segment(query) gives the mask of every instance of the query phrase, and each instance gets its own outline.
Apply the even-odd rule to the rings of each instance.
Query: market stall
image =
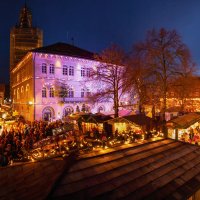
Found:
[[[174,139],[192,143],[199,143],[200,141],[200,129],[199,131],[200,125],[200,114],[194,113],[190,113],[178,117],[167,122],[168,133],[168,137]]]
[[[108,121],[108,123],[112,124],[113,129],[113,133],[117,131],[120,133],[124,132],[128,132],[132,131],[142,133],[146,132],[144,131],[149,131],[152,127],[152,120],[151,118],[146,116],[142,114],[137,114],[139,115],[131,115],[115,118]]]
[[[82,122],[83,132],[92,131],[96,129],[98,129],[99,132],[102,132],[104,128],[105,124],[104,123],[108,120],[112,119],[112,117],[106,115],[98,114],[91,114],[87,119]]]

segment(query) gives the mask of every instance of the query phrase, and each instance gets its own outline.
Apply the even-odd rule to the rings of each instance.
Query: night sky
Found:
[[[147,30],[154,28],[158,29],[162,27],[169,29],[175,29],[182,36],[182,40],[190,49],[195,62],[200,65],[200,0],[56,0],[27,0],[27,5],[32,12],[33,21],[33,25],[42,29],[44,38],[43,42],[44,46],[59,42],[72,43],[71,39],[73,36],[75,45],[94,52],[99,52],[106,48],[113,43],[120,45],[126,52],[130,51],[132,45],[137,42],[144,40]],[[1,0],[0,5],[0,83],[9,83],[9,38],[10,28],[14,26],[18,21],[20,9],[23,7],[25,0]]]

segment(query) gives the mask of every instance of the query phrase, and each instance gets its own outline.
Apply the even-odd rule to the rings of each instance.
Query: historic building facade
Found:
[[[30,121],[43,119],[44,120],[49,120],[60,119],[73,112],[86,111],[95,113],[100,111],[103,112],[110,112],[114,110],[111,102],[93,103],[89,103],[87,96],[96,91],[103,84],[92,81],[88,81],[88,77],[90,76],[90,70],[95,68],[99,63],[94,58],[93,53],[87,51],[71,45],[63,43],[56,43],[56,44],[36,49],[29,52],[11,71],[11,75],[13,82],[11,89],[13,100],[13,109]]]
[[[43,32],[39,28],[33,27],[32,22],[32,16],[31,11],[27,8],[26,3],[22,9],[21,9],[19,18],[19,22],[16,26],[11,29],[10,34],[10,71],[15,67],[17,63],[21,61],[21,60],[26,54],[29,50],[40,47],[43,45]],[[12,77],[10,75],[10,85],[14,84],[13,83]],[[12,93],[10,93],[10,97],[12,98]]]

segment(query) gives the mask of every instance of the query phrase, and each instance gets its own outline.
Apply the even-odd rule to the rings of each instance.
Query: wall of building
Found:
[[[89,107],[89,111],[94,113],[98,112],[100,106],[104,109],[101,111],[111,111],[112,108],[111,103],[103,104],[104,103],[94,104],[88,103],[86,97],[81,97],[81,93],[82,89],[94,93],[97,89],[98,85],[93,82],[89,81],[87,77],[81,76],[81,68],[90,68],[95,67],[98,63],[94,61],[72,57],[63,56],[47,54],[36,53],[35,56],[35,100],[34,104],[35,108],[35,119],[39,120],[44,117],[44,112],[45,108],[52,110],[52,117],[51,115],[52,120],[61,118],[66,115],[65,110],[71,110],[76,113],[77,105],[81,111],[83,104]],[[73,92],[74,92],[74,96],[70,98],[65,97],[65,98],[60,97],[57,93],[54,97],[49,97],[50,88],[54,89],[55,93],[59,92],[60,85],[66,85],[67,88],[72,88]],[[74,71],[73,75],[69,75],[69,70],[67,75],[63,75],[63,67],[64,65],[68,67],[73,67]],[[46,98],[42,97],[42,88],[46,88],[47,94]],[[50,65],[54,65],[55,69],[54,74],[50,73]],[[47,68],[46,73],[42,73],[42,65],[45,64]]]
[[[33,65],[32,54],[30,53],[12,70],[11,75],[13,82],[11,86],[11,91],[13,98],[12,100],[13,104],[13,111],[17,111],[20,115],[24,116],[26,119],[31,121],[34,119],[33,115],[34,105],[33,107],[34,95],[34,88]]]
[[[81,68],[91,68],[97,66],[98,62],[90,60],[75,58],[72,57],[37,53],[28,53],[24,59],[12,70],[11,75],[13,82],[12,86],[13,104],[13,111],[16,111],[26,119],[31,121],[44,119],[44,114],[46,110],[50,110],[51,114],[50,120],[54,120],[59,119],[64,117],[71,112],[76,112],[78,106],[80,111],[84,105],[88,111],[94,113],[98,112],[101,106],[101,112],[109,112],[113,111],[113,107],[111,102],[95,103],[89,103],[86,95],[86,91],[93,93],[98,89],[99,83],[92,81],[88,81],[88,76],[81,76]],[[73,90],[73,97],[60,97],[59,94],[60,89],[63,85]],[[63,75],[63,65],[68,67],[72,66],[74,69],[73,75],[69,75],[69,70],[67,75]],[[42,73],[42,65],[45,64],[47,69],[46,73]],[[42,97],[42,89],[46,87],[46,97]],[[53,88],[54,92],[54,97],[50,97],[50,88]],[[54,65],[54,73],[50,73],[50,65]],[[85,96],[81,97],[82,88],[85,90]]]

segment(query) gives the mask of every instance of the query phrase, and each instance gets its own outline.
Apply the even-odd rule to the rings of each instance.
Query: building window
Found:
[[[74,96],[74,92],[72,88],[71,87],[68,91],[67,97],[69,98],[73,98]]]
[[[85,77],[85,68],[81,68],[81,77]]]
[[[86,77],[84,76],[89,77],[90,77],[90,68],[81,68],[81,77]]]
[[[84,89],[81,89],[81,96],[83,99],[85,91]]]
[[[42,63],[42,73],[45,74],[47,73],[47,67],[46,63]]]
[[[54,74],[55,70],[54,65],[52,64],[50,64],[49,71],[50,74]]]
[[[17,82],[21,81],[20,80],[20,75],[21,74],[17,73]]]
[[[65,65],[63,65],[63,75],[68,75],[68,67]]]
[[[90,90],[88,88],[87,90],[87,96],[90,96],[91,94]]]
[[[17,99],[20,99],[20,95],[19,88],[17,90]]]
[[[98,109],[98,111],[99,113],[103,111],[104,111],[104,109],[101,105]]]
[[[46,92],[47,94],[46,88],[44,86],[42,89],[42,97],[45,98],[47,97]]]
[[[24,93],[24,87],[22,85],[21,89],[21,93]]]
[[[29,96],[29,91],[30,87],[28,83],[26,86],[26,98],[30,97]]]
[[[87,68],[86,71],[86,76],[89,77],[90,77],[90,68]]]
[[[74,68],[75,67],[71,66],[69,68],[69,76],[74,76]]]
[[[63,116],[65,117],[73,113],[74,111],[72,107],[66,107],[63,112]]]
[[[49,97],[54,97],[54,89],[52,88],[50,88],[49,93]]]

